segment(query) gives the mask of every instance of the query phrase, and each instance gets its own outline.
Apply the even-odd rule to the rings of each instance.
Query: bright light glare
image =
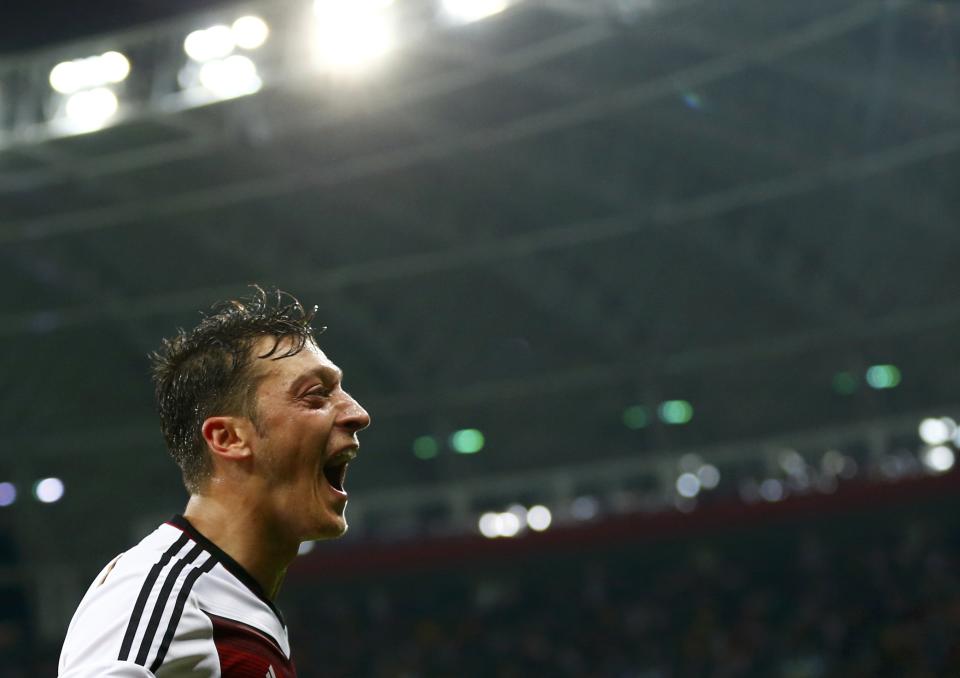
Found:
[[[714,489],[718,486],[720,479],[720,472],[716,467],[710,464],[702,465],[697,471],[696,474],[701,486],[705,489]]]
[[[305,541],[301,542],[298,548],[298,555],[304,555],[312,551],[315,547],[315,541]]]
[[[956,430],[956,425],[951,419],[945,418],[928,418],[923,420],[919,426],[919,435],[922,440],[929,445],[940,445],[948,441]]]
[[[549,528],[552,521],[552,515],[548,508],[542,505],[535,505],[528,510],[527,515],[527,523],[531,530],[541,532]]]
[[[934,446],[924,451],[922,457],[922,461],[925,466],[932,471],[939,473],[947,472],[954,466],[955,460],[954,452],[948,447],[944,446]]]
[[[494,15],[503,11],[507,8],[508,4],[506,0],[443,0],[442,7],[444,15],[453,23],[467,23],[479,20]]]
[[[250,50],[258,48],[264,44],[269,34],[269,28],[267,24],[264,20],[256,16],[250,15],[241,17],[234,22],[231,28],[235,44],[241,48]]]
[[[101,55],[58,63],[51,71],[49,75],[49,81],[52,88],[58,92],[68,94],[113,83],[118,83],[126,79],[130,71],[130,65],[128,59],[121,53],[114,51],[109,51]]]
[[[37,499],[43,503],[53,503],[61,499],[64,493],[64,484],[59,478],[52,477],[43,479],[37,482],[34,488],[34,493]]]
[[[679,476],[676,482],[676,491],[683,497],[688,498],[692,498],[698,495],[702,486],[696,474],[690,473],[684,473]]]
[[[233,31],[225,25],[216,25],[209,28],[191,32],[184,41],[184,49],[187,55],[192,59],[199,62],[205,62],[226,57],[232,53],[235,47],[235,40]]]
[[[0,485],[0,507],[4,507],[12,505],[15,501],[17,496],[17,491],[15,485],[9,482],[2,482]]]
[[[257,72],[256,66],[249,58],[239,55],[232,55],[226,59],[210,61],[204,64],[200,69],[199,78],[201,85],[221,99],[226,99],[255,93],[261,88],[262,82]]]
[[[119,104],[116,95],[109,89],[101,87],[95,89],[77,92],[71,95],[66,102],[65,111],[71,127],[76,131],[92,131],[100,128],[117,112]]]
[[[314,55],[320,65],[340,71],[353,71],[385,55],[394,45],[394,29],[387,10],[393,0],[314,0],[315,30]]]

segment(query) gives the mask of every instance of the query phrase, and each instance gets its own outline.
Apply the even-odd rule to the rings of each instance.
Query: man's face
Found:
[[[263,376],[258,386],[256,403],[259,435],[254,438],[254,460],[264,488],[263,506],[272,514],[266,517],[289,537],[300,541],[341,536],[348,527],[344,515],[347,499],[343,486],[347,463],[356,453],[359,446],[356,433],[370,424],[369,414],[341,387],[342,372],[309,340],[298,354],[277,360],[255,358],[253,369]],[[261,355],[273,345],[273,337],[264,337],[255,345],[253,355]]]

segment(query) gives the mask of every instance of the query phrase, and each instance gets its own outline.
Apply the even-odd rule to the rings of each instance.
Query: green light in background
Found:
[[[658,411],[661,420],[665,423],[672,425],[679,425],[688,423],[692,419],[693,413],[693,408],[691,404],[684,400],[670,400],[660,404]]]
[[[851,395],[857,390],[857,381],[853,374],[843,371],[845,372],[840,372],[835,375],[832,382],[834,390],[841,395]]]
[[[482,432],[476,429],[465,429],[454,432],[451,436],[450,441],[451,447],[457,452],[463,454],[472,454],[480,451],[484,446],[485,440]]]
[[[647,426],[649,422],[649,416],[646,408],[641,405],[633,405],[625,409],[623,413],[623,422],[626,427],[635,430],[641,429]]]
[[[901,372],[895,365],[889,364],[871,366],[866,373],[866,381],[873,389],[888,389],[895,388],[901,382]]]
[[[415,439],[413,443],[413,451],[415,456],[420,459],[425,460],[431,459],[437,456],[439,449],[438,445],[434,437],[426,434]]]

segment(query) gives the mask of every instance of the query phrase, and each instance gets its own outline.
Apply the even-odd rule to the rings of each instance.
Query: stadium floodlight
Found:
[[[395,43],[394,29],[389,10],[393,0],[315,0],[313,7],[315,20],[313,50],[315,60],[322,67],[341,72],[354,72],[377,60],[390,51]]]
[[[442,0],[441,7],[441,12],[444,18],[451,23],[462,24],[474,22],[497,14],[505,10],[508,6],[507,0]]]
[[[56,91],[62,94],[70,94],[84,90],[96,88],[121,82],[126,79],[130,71],[130,62],[122,53],[115,51],[109,51],[100,55],[69,61],[60,62],[51,69],[49,80],[51,87]]]
[[[34,495],[37,500],[43,503],[53,503],[58,501],[64,496],[64,483],[59,478],[49,477],[38,481],[34,486]]]
[[[100,129],[118,112],[119,102],[113,91],[105,87],[95,88],[95,89],[80,91],[70,95],[65,106],[66,122],[65,126],[72,132],[88,132]]]
[[[675,485],[677,493],[681,496],[687,498],[692,498],[697,496],[701,489],[701,483],[697,475],[693,473],[683,473],[678,478]]]
[[[233,52],[236,45],[233,31],[227,25],[215,25],[208,28],[194,31],[187,35],[184,41],[184,50],[189,57],[195,61],[202,63],[225,58]]]
[[[531,507],[527,512],[526,521],[529,528],[534,531],[541,532],[549,528],[552,521],[552,515],[549,509],[542,505],[536,505]]]
[[[11,505],[16,501],[17,495],[16,486],[10,482],[0,482],[0,507],[6,507]]]
[[[920,458],[926,468],[935,473],[943,473],[950,470],[955,465],[955,454],[948,446],[939,445],[926,449]]]
[[[239,18],[233,22],[231,29],[234,41],[237,46],[243,49],[250,50],[257,49],[265,43],[269,35],[269,26],[262,18],[252,15],[248,15]]]
[[[253,94],[261,89],[262,83],[255,64],[248,57],[240,55],[233,55],[221,60],[215,60],[204,63],[199,72],[199,81],[201,85],[219,99],[226,99]]]

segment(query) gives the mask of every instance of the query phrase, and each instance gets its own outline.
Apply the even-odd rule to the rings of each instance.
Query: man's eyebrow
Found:
[[[294,381],[291,387],[292,391],[296,389],[312,377],[317,377],[327,385],[338,383],[342,380],[343,374],[339,368],[333,368],[324,366],[311,369],[297,377]]]

